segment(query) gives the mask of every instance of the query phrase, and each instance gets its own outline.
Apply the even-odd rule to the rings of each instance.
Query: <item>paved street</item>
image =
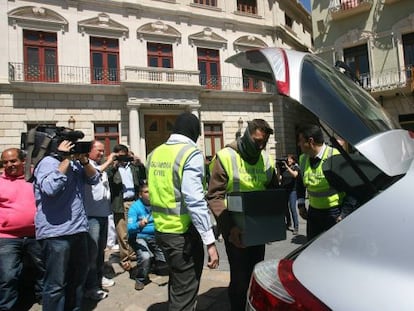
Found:
[[[146,286],[144,290],[138,292],[134,288],[134,281],[129,278],[129,273],[121,273],[114,276],[116,282],[115,286],[108,289],[109,293],[109,297],[96,304],[86,300],[83,309],[85,311],[95,310],[104,311],[141,311],[145,310],[156,311],[166,311],[168,298],[167,291],[167,285],[168,277],[162,277],[154,275],[151,276],[151,283]],[[227,286],[229,282],[229,267],[225,251],[223,242],[218,243],[220,258],[220,267],[216,270],[209,270],[207,267],[203,272],[198,302],[198,311],[213,310],[225,311],[230,310],[227,297]],[[295,236],[289,231],[287,233],[287,239],[284,241],[276,242],[266,245],[266,259],[277,258],[281,258],[305,242],[305,224],[302,220],[300,223],[299,235]],[[107,252],[108,266],[110,261],[114,262],[113,266],[118,274],[120,271],[116,262],[117,258],[116,253]],[[41,311],[41,306],[35,305],[29,310],[34,311]]]

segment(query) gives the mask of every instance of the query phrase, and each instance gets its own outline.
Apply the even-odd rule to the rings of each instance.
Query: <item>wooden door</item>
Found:
[[[156,147],[165,142],[169,137],[173,130],[173,127],[176,119],[176,115],[145,115],[144,119],[145,125],[145,135],[146,149],[147,155]]]

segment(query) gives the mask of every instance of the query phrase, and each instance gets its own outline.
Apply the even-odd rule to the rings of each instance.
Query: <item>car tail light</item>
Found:
[[[295,277],[292,270],[293,260],[284,259],[278,262],[272,261],[266,261],[258,263],[255,268],[251,280],[248,295],[248,310],[264,311],[277,310],[302,311],[306,310],[313,311],[324,311],[331,310],[305,288]]]

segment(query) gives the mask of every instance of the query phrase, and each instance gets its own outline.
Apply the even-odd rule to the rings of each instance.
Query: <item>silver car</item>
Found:
[[[351,153],[344,152],[332,160],[331,170],[327,174],[335,185],[357,199],[359,207],[329,230],[280,260],[269,260],[257,264],[251,279],[246,310],[341,310],[348,311],[365,310],[414,310],[414,300],[412,296],[414,288],[414,246],[411,242],[414,237],[414,134],[399,127],[370,95],[347,76],[332,66],[328,65],[315,55],[276,48],[267,48],[243,52],[231,57],[227,61],[243,69],[245,73],[260,79],[271,81],[276,85],[278,93],[290,98],[310,111],[325,125],[350,144],[355,152]]]

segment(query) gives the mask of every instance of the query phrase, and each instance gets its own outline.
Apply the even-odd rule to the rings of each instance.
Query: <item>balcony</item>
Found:
[[[89,84],[114,85],[119,85],[121,80],[123,79],[124,72],[122,70],[84,67],[53,65],[38,65],[34,64],[26,65],[23,63],[9,63],[9,82],[30,82],[51,83],[76,85]]]
[[[237,12],[241,13],[245,13],[250,14],[257,15],[257,7],[255,6],[243,4],[239,4],[237,7]]]
[[[373,4],[373,0],[331,0],[329,7],[329,11],[333,20],[345,19],[362,13],[370,11]]]
[[[179,86],[177,85],[195,87],[200,87],[199,80],[199,71],[191,71],[177,70],[169,68],[147,67],[125,67],[125,76],[122,82],[125,84],[145,84],[154,85],[152,84]]]
[[[105,86],[111,86],[107,92],[112,92],[114,87],[118,87],[118,94],[125,87],[152,87],[155,85],[167,88],[178,88],[201,89],[221,91],[233,91],[263,93],[274,93],[275,89],[272,85],[265,82],[237,77],[206,75],[202,75],[197,71],[178,70],[169,68],[141,67],[136,67],[128,66],[121,70],[105,70],[101,68],[79,67],[73,66],[51,65],[42,66],[36,65],[32,65],[28,66],[23,63],[9,63],[9,82],[16,87],[33,89],[33,85],[44,91],[69,91],[68,86],[73,86],[73,91],[90,91],[91,87],[95,88],[99,87],[100,92],[105,92]]]
[[[397,89],[407,89],[407,91],[414,92],[414,68],[412,65],[401,70],[394,70],[386,71],[381,73],[373,74],[368,73],[360,75],[359,80],[361,86],[372,93],[380,94]]]

